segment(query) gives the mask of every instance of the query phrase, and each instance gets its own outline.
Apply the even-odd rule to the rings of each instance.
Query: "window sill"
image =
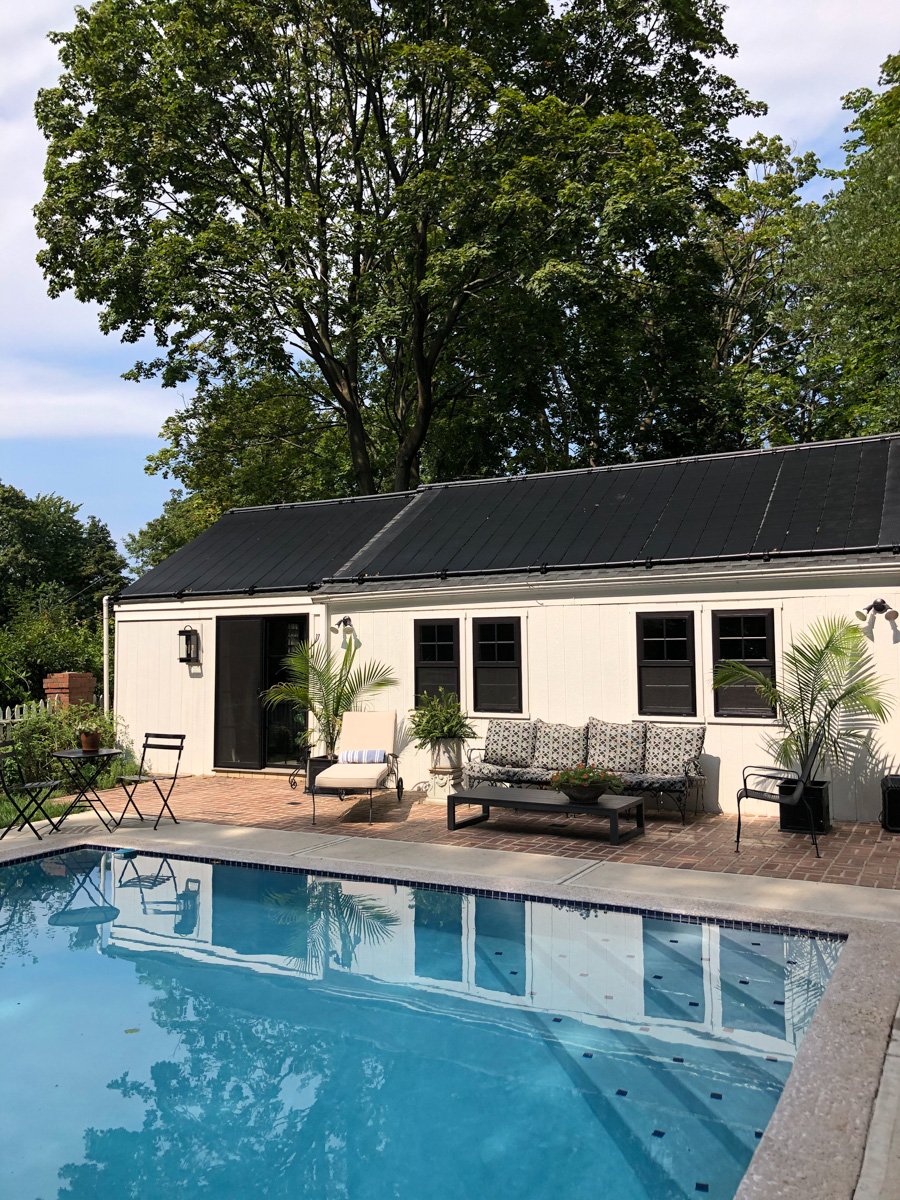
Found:
[[[707,719],[707,724],[712,725],[769,728],[780,728],[781,724],[776,718],[768,717],[751,717],[747,716],[737,717],[713,716]]]
[[[477,711],[471,710],[469,714],[471,719],[482,719],[486,720],[495,719],[503,719],[527,721],[532,719],[529,714],[519,712],[511,713],[512,712]]]

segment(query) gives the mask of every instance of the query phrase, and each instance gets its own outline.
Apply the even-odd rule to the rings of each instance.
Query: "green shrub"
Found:
[[[15,744],[17,757],[28,779],[51,779],[61,776],[59,763],[51,757],[53,751],[79,748],[78,731],[86,726],[100,730],[102,745],[109,747],[117,746],[123,750],[123,757],[113,760],[100,776],[96,785],[99,789],[113,786],[119,776],[132,770],[135,764],[133,748],[123,724],[114,713],[104,714],[102,710],[90,704],[79,704],[66,707],[54,707],[48,710],[39,710],[12,725],[9,736]],[[75,790],[67,781],[65,791]]]

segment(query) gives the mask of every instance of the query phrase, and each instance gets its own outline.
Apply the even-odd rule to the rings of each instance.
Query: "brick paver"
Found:
[[[879,824],[836,823],[831,834],[820,839],[821,859],[816,860],[809,837],[779,831],[777,818],[745,816],[740,855],[734,854],[735,817],[727,815],[700,814],[683,826],[676,814],[647,808],[647,835],[614,849],[605,841],[606,822],[585,818],[497,810],[486,824],[454,832],[446,830],[446,805],[425,801],[419,793],[407,793],[399,806],[393,792],[383,792],[375,800],[373,825],[368,825],[368,800],[317,796],[317,824],[312,826],[310,801],[300,788],[292,792],[285,777],[185,777],[178,782],[172,801],[179,819],[342,835],[387,837],[403,841],[522,851],[686,869],[852,884],[893,889],[900,889],[900,836],[883,831]],[[113,813],[121,811],[121,794],[109,796]]]

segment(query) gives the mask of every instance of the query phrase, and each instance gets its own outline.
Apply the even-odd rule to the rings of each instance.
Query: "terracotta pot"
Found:
[[[93,733],[81,732],[80,737],[81,749],[86,752],[97,752],[100,748],[100,733]]]

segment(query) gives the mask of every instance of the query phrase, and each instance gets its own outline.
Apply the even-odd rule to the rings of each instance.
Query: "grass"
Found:
[[[0,803],[0,830],[21,819],[12,806],[7,800],[3,799]],[[58,799],[50,800],[43,806],[49,817],[54,818],[62,814],[70,802],[66,797],[62,796]],[[32,820],[41,819],[39,813],[36,818]]]

